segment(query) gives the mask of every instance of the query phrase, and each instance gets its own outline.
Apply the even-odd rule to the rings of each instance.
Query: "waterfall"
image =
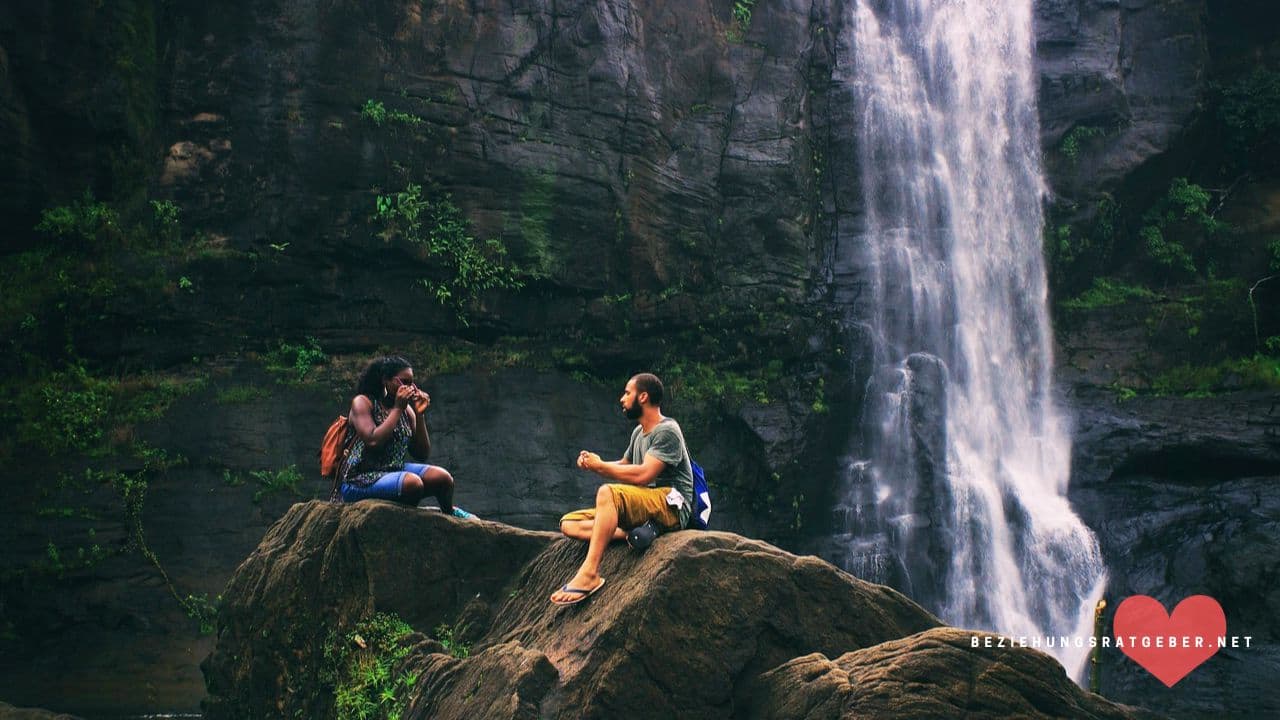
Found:
[[[854,0],[847,45],[853,57],[846,79],[853,87],[863,211],[860,228],[840,239],[856,248],[870,302],[862,318],[874,349],[861,430],[843,464],[837,522],[845,549],[839,561],[853,572],[897,586],[954,625],[1030,637],[1090,636],[1093,606],[1106,580],[1096,539],[1066,501],[1070,456],[1070,434],[1051,394],[1052,344],[1041,243],[1043,182],[1040,153],[1031,0]],[[1088,647],[1052,650],[1072,675],[1080,677]]]

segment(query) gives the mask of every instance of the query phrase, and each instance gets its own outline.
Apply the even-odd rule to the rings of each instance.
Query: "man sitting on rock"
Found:
[[[605,581],[599,574],[599,565],[609,541],[625,539],[627,531],[651,521],[660,532],[688,526],[693,505],[693,479],[691,463],[681,429],[675,420],[662,415],[663,385],[656,375],[642,372],[629,380],[620,399],[624,415],[638,422],[624,456],[619,461],[605,462],[598,454],[583,450],[577,460],[578,467],[591,471],[613,482],[601,486],[596,494],[596,507],[568,513],[559,521],[562,532],[570,538],[589,541],[587,556],[573,578],[551,596],[551,602],[560,606],[581,602],[601,588]]]

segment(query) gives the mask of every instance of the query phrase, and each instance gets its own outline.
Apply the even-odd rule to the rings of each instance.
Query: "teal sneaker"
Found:
[[[454,506],[452,512],[452,516],[460,519],[469,520],[477,519],[477,516],[457,506]]]

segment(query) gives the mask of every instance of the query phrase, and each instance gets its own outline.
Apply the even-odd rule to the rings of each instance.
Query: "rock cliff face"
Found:
[[[696,326],[721,306],[737,328],[764,309],[780,308],[787,323],[750,331],[784,360],[805,355],[816,299],[824,298],[840,228],[859,216],[845,30],[850,12],[845,1],[767,3],[741,34],[725,2],[697,2],[659,9],[627,2],[500,5],[451,3],[257,3],[234,12],[142,0],[63,19],[47,8],[15,7],[3,11],[2,156],[16,192],[4,194],[0,214],[29,229],[40,209],[93,188],[101,195],[128,184],[179,202],[184,226],[201,231],[206,244],[185,269],[200,295],[165,307],[115,306],[112,326],[162,330],[159,334],[103,333],[85,346],[95,357],[166,363],[276,338],[278,328],[319,338],[327,347],[368,347],[368,327],[381,337],[455,330],[451,315],[408,289],[424,270],[421,260],[400,246],[369,256],[374,194],[435,182],[462,207],[480,237],[502,239],[516,262],[536,278],[537,302],[491,298],[478,319],[481,333],[569,333],[631,319],[630,336]],[[1037,7],[1044,142],[1050,148],[1075,126],[1106,126],[1112,134],[1055,174],[1056,186],[1105,189],[1169,147],[1192,117],[1206,63],[1202,1],[1042,0]],[[394,115],[378,123],[360,113],[368,100]],[[602,296],[633,294],[633,307],[609,308]],[[210,317],[228,332],[207,332]],[[114,161],[131,155],[142,168]]]
[[[852,717],[863,711],[929,709],[936,713],[959,707],[981,716],[1134,718],[1148,715],[1083,692],[1046,655],[1030,650],[968,650],[969,633],[937,627],[937,620],[893,590],[860,581],[815,558],[795,556],[731,534],[684,532],[663,536],[643,555],[620,546],[609,549],[601,569],[607,584],[583,605],[560,609],[547,603],[548,593],[572,575],[584,547],[576,542],[484,522],[464,522],[373,501],[345,507],[315,502],[294,507],[268,534],[230,582],[216,649],[205,665],[210,692],[207,718],[332,716],[338,687],[326,684],[323,664],[356,620],[377,611],[398,613],[414,629],[444,624],[468,628],[469,657],[453,657],[427,639],[415,644],[397,667],[411,678],[403,698],[406,718],[604,718],[620,714],[701,718],[814,717],[801,709],[823,707],[817,717]],[[846,704],[853,676],[863,679],[856,703]]]
[[[1170,612],[1183,598],[1205,593],[1222,603],[1229,635],[1252,638],[1250,648],[1225,649],[1174,687],[1169,689],[1113,650],[1104,655],[1102,693],[1108,697],[1191,717],[1213,714],[1235,717],[1259,717],[1280,714],[1280,697],[1272,686],[1280,668],[1280,589],[1280,495],[1274,490],[1280,478],[1280,409],[1273,395],[1242,394],[1217,400],[1164,398],[1117,402],[1108,390],[1081,390],[1076,396],[1077,435],[1071,500],[1086,522],[1097,532],[1111,581],[1105,594],[1111,603],[1142,593],[1159,599]]]
[[[1040,0],[1037,4],[1037,54],[1041,63],[1040,112],[1044,148],[1056,148],[1074,129],[1080,152],[1073,158],[1049,153],[1054,189],[1064,198],[1082,201],[1113,189],[1143,165],[1172,148],[1194,122],[1208,82],[1209,44],[1204,0]]]
[[[506,5],[384,2],[372,3],[260,3],[229,13],[193,5],[154,11],[160,98],[155,146],[137,150],[160,153],[162,164],[151,189],[179,201],[185,224],[201,229],[223,250],[273,257],[268,264],[205,260],[190,279],[210,285],[201,307],[169,308],[178,318],[220,316],[238,331],[261,337],[282,326],[335,345],[366,344],[358,329],[373,325],[380,333],[454,330],[451,316],[408,290],[423,268],[410,254],[369,255],[374,194],[435,181],[462,207],[480,237],[504,240],[514,260],[550,292],[536,303],[510,302],[487,308],[483,324],[505,332],[576,332],[584,323],[616,321],[598,301],[602,296],[714,285],[736,309],[750,302],[801,301],[811,289],[818,256],[810,127],[812,49],[824,39],[807,4],[774,4],[758,13],[750,43],[728,42],[729,6],[704,1],[660,10],[624,2]],[[151,357],[195,340],[199,353],[235,349],[236,338],[174,329],[138,348],[116,341],[97,350],[105,357],[138,353]],[[49,48],[15,40],[9,57],[21,90],[58,78],[58,67],[40,68],[35,61]],[[643,328],[657,322],[690,325],[690,307],[650,301],[633,320]],[[360,113],[368,100],[394,114],[381,124]],[[40,129],[35,117],[14,112],[12,123]],[[80,39],[55,35],[44,40],[55,47]],[[268,244],[289,241],[289,250],[272,253]],[[51,20],[18,15],[28,27]]]

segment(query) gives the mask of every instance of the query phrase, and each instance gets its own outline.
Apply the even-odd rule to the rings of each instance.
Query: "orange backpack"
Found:
[[[336,479],[341,464],[350,448],[349,427],[349,421],[347,416],[343,415],[338,417],[329,427],[324,436],[319,452],[320,470],[322,477]]]

